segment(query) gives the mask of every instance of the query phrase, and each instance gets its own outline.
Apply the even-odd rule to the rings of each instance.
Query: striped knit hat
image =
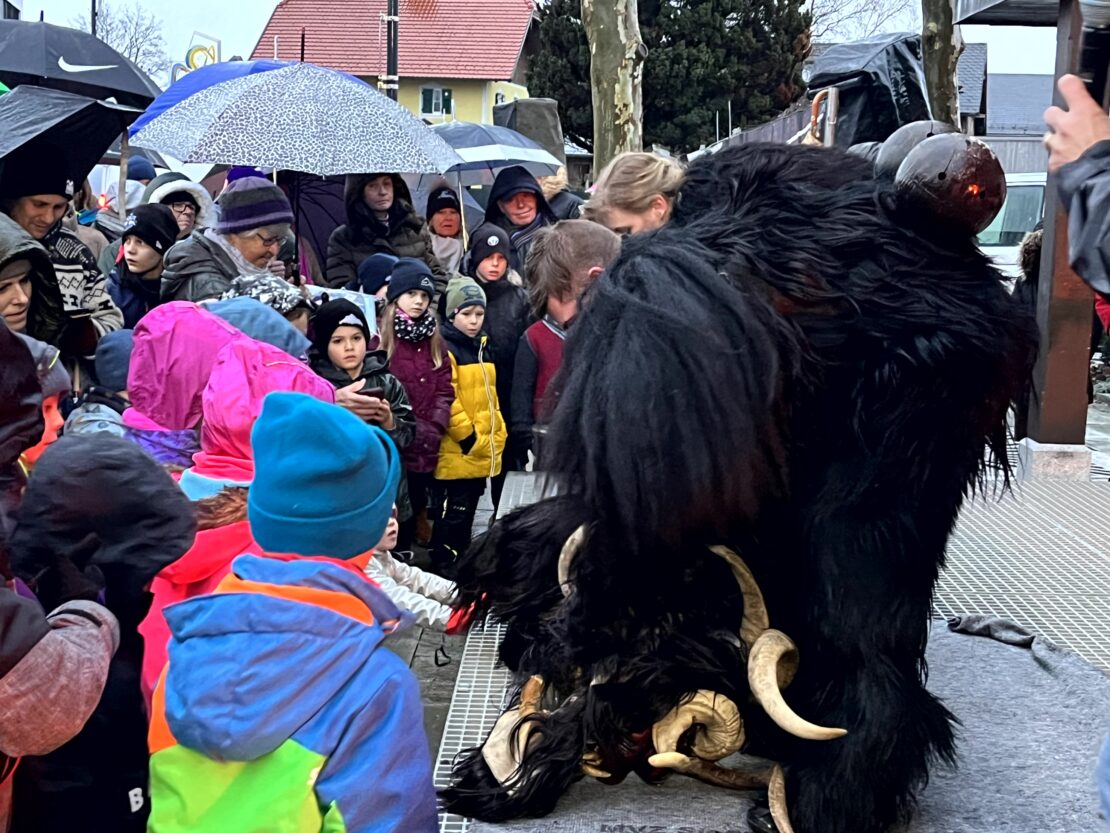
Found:
[[[283,224],[292,225],[294,218],[290,203],[281,189],[266,179],[248,176],[231,183],[219,198],[220,217],[216,229],[219,234],[238,234],[255,229]]]

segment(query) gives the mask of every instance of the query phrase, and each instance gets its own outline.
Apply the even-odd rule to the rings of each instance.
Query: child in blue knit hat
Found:
[[[400,455],[387,434],[342,408],[297,393],[271,393],[251,434],[256,474],[247,499],[252,535],[262,550],[287,556],[241,555],[216,591],[166,608],[171,635],[168,665],[154,695],[150,733],[152,833],[176,833],[195,830],[343,830],[349,833],[434,833],[437,829],[436,801],[418,686],[404,662],[380,643],[411,620],[349,560],[370,552],[382,537],[391,516],[401,468]]]

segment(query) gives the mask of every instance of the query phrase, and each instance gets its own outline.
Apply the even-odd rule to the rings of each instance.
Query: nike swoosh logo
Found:
[[[77,73],[104,70],[112,69],[118,67],[118,65],[76,65],[68,63],[63,56],[58,58],[58,64],[59,68],[66,72],[73,73]]]

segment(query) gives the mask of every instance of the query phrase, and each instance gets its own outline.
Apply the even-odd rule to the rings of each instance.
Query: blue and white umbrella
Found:
[[[305,63],[298,63],[217,83],[199,91],[161,113],[134,134],[134,144],[171,155],[183,161],[255,166],[328,176],[337,174],[387,172],[443,173],[463,161],[443,139],[400,105],[353,76]]]
[[[460,176],[462,185],[491,184],[498,170],[511,166],[518,165],[525,167],[535,177],[556,175],[562,164],[560,160],[534,141],[509,128],[499,126],[462,122],[447,122],[433,127],[437,134],[447,142],[462,159],[462,163],[450,168],[450,174]]]

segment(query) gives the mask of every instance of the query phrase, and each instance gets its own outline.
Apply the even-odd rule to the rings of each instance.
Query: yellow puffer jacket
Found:
[[[450,351],[451,377],[455,395],[448,431],[441,444],[435,477],[442,480],[483,479],[500,473],[507,432],[497,396],[495,367],[489,355],[488,337],[483,335],[475,339],[468,338],[448,323],[441,329]],[[473,434],[476,439],[466,454],[461,444]]]

